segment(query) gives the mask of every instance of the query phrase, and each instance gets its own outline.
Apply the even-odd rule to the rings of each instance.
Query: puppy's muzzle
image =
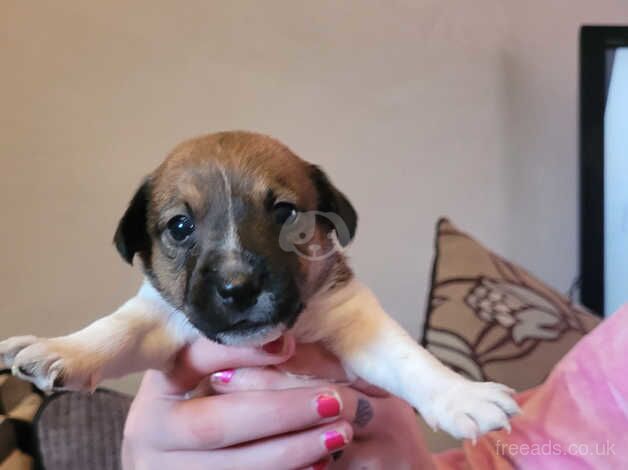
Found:
[[[214,321],[221,321],[225,327],[233,326],[245,320],[255,322],[268,320],[267,309],[258,304],[264,295],[265,287],[265,272],[257,257],[250,253],[233,251],[212,253],[205,257],[193,280],[192,304],[201,312],[214,311],[219,317]]]
[[[262,275],[260,271],[252,268],[247,268],[243,266],[239,266],[217,274],[215,283],[217,292],[220,298],[224,304],[243,310],[255,304],[261,292],[262,284]]]

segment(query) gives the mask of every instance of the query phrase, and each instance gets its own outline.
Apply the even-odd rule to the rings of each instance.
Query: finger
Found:
[[[338,359],[320,344],[315,343],[309,344],[300,344],[295,354],[287,361],[278,366],[279,369],[296,375],[323,378],[339,382],[345,382],[351,380]]]
[[[219,393],[232,393],[238,391],[269,390],[279,390],[296,388],[321,386],[329,382],[329,380],[308,376],[296,375],[292,373],[282,372],[274,367],[261,368],[257,367],[229,369],[216,372],[209,377],[213,390]],[[352,384],[340,382],[339,385],[349,385],[353,388],[369,396],[383,398],[389,396],[387,392],[360,379]]]
[[[436,470],[431,452],[414,444],[410,445],[389,442],[385,443],[378,439],[367,439],[359,441],[355,440],[339,454],[337,454],[333,464],[320,468],[349,469],[361,469],[365,468],[372,469],[409,469]],[[309,470],[315,467],[310,467]]]
[[[180,395],[193,389],[203,378],[216,371],[244,366],[264,366],[278,364],[285,361],[294,353],[295,347],[294,336],[285,333],[282,337],[260,348],[249,348],[220,345],[204,338],[199,339],[179,353],[170,372],[166,374],[162,373],[147,374],[140,389],[143,394],[158,395]]]
[[[258,470],[273,470],[279,468],[313,468],[314,464],[326,458],[332,453],[344,448],[353,440],[353,433],[350,424],[344,421],[338,421],[333,423],[298,432],[212,452],[192,451],[170,452],[164,454],[164,460],[160,462],[162,468],[184,468],[192,470],[223,467],[226,461],[231,468],[254,468]]]
[[[193,399],[174,402],[165,412],[164,421],[169,425],[152,436],[155,446],[167,450],[181,450],[216,449],[239,444],[284,433],[299,431],[326,422],[337,420],[342,416],[343,404],[339,390],[328,386],[324,388],[303,388],[290,390],[241,392]]]
[[[305,378],[284,373],[272,368],[261,368],[257,367],[226,370],[215,373],[210,377],[213,390],[220,394],[259,390],[284,390],[307,387],[323,387],[330,386],[329,382],[318,379]],[[361,428],[366,428],[372,419],[379,404],[377,398],[387,398],[391,396],[385,392],[362,381],[364,387],[371,393],[364,393],[356,389],[354,385],[349,386],[335,386],[340,399],[342,411],[341,416],[346,419],[357,424]],[[384,402],[385,406],[390,402]]]
[[[297,388],[318,387],[326,385],[330,381],[307,376],[302,376],[280,371],[272,367],[248,367],[244,368],[223,370],[216,372],[210,376],[210,379],[213,390],[218,393],[230,393],[247,391],[266,390],[284,390]]]
[[[302,430],[326,422],[342,419],[352,423],[360,435],[372,431],[372,422],[375,416],[386,417],[383,413],[387,404],[386,399],[372,398],[348,387],[333,387],[328,384],[322,388],[303,388],[287,390],[239,392],[176,402],[166,411],[167,415],[164,419],[170,425],[154,435],[155,445],[166,450],[217,449],[280,434]]]

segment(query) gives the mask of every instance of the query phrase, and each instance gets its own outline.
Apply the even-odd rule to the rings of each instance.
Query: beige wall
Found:
[[[141,277],[120,261],[110,243],[115,224],[138,181],[181,139],[204,132],[232,128],[255,129],[276,135],[307,159],[321,163],[352,198],[362,217],[353,253],[355,267],[388,307],[415,335],[419,332],[432,254],[433,224],[444,213],[500,252],[522,263],[563,291],[577,274],[577,35],[580,22],[628,22],[628,3],[619,0],[505,1],[236,1],[30,2],[6,0],[0,4],[0,144],[1,174],[0,289],[1,336],[30,332],[45,335],[65,333],[111,310],[135,290]]]

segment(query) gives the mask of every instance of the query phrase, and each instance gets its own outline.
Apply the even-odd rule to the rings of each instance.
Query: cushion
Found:
[[[34,424],[37,443],[38,462],[41,468],[48,470],[85,469],[96,470],[120,469],[120,451],[125,419],[133,397],[105,389],[98,389],[93,394],[76,392],[58,393],[48,398],[41,408]]]
[[[504,383],[517,390],[523,390],[542,383],[551,369],[600,319],[573,303],[566,297],[518,266],[489,250],[468,235],[460,231],[448,219],[441,219],[437,225],[435,257],[424,332],[423,344],[442,361],[460,373],[474,380],[486,380]]]
[[[0,374],[0,470],[12,470],[31,469],[33,462],[33,455],[35,451],[32,422],[43,400],[42,395],[29,383],[12,376],[8,370],[2,370]]]
[[[476,446],[466,441],[462,448],[435,456],[436,467],[443,470],[523,469],[547,470],[562,469],[627,469],[628,455],[628,407],[626,401],[628,394],[628,377],[625,359],[628,355],[628,305],[626,305],[583,338],[554,368],[545,382],[537,388],[522,393],[517,398],[522,407],[522,414],[512,419],[512,432],[494,431],[479,438]]]

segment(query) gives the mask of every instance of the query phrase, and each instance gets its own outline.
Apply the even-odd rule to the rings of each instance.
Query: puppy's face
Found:
[[[137,192],[120,222],[115,238],[116,247],[129,263],[138,252],[150,281],[171,304],[183,312],[197,329],[211,339],[226,344],[263,343],[293,325],[308,299],[331,279],[345,263],[336,243],[346,245],[355,233],[357,218],[353,207],[318,168],[300,159],[280,143],[266,136],[242,132],[227,132],[206,136],[183,143],[151,174]]]

